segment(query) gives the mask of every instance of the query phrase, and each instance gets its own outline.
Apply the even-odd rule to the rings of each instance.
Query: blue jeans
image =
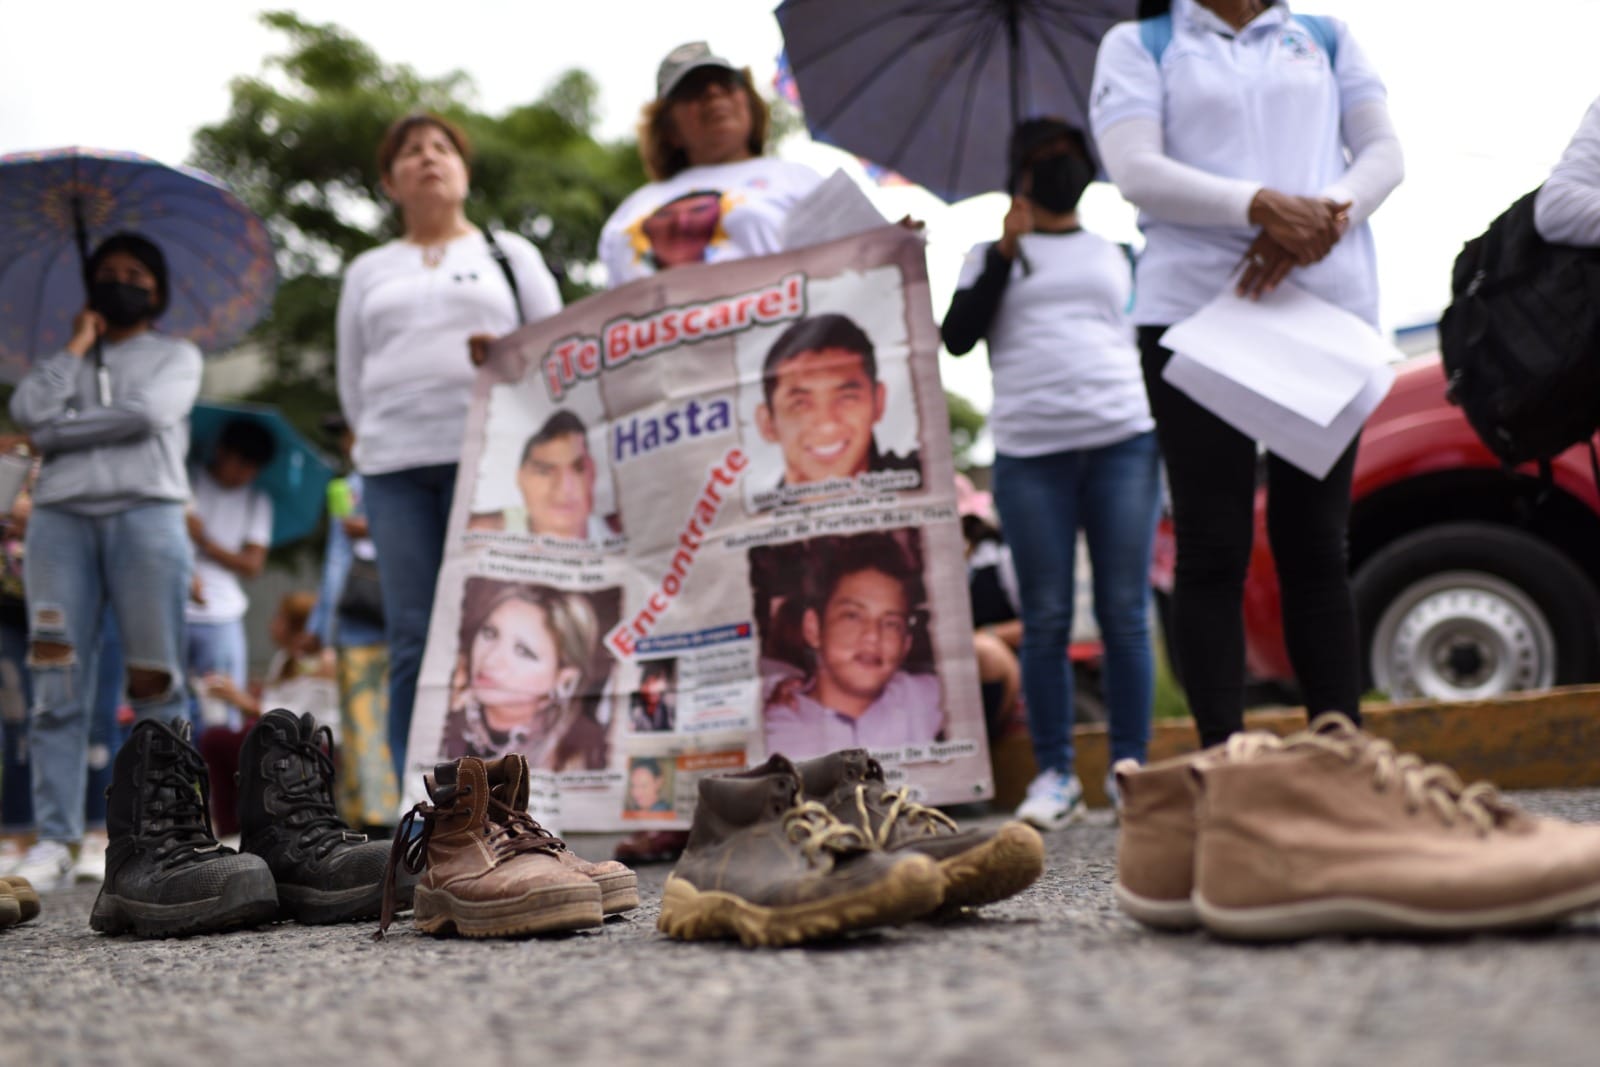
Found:
[[[1104,681],[1113,759],[1145,759],[1150,733],[1154,683],[1148,571],[1160,499],[1159,453],[1155,433],[1147,432],[1105,447],[1026,457],[997,455],[993,466],[995,501],[1017,573],[1021,593],[1023,694],[1038,768],[1067,774],[1074,772],[1072,672],[1067,653],[1072,628],[1075,592],[1075,547],[1079,529],[1085,533],[1092,568],[1094,610],[1104,648]]]
[[[30,641],[63,644],[72,651],[68,659],[43,661],[31,654],[32,709],[29,734],[34,811],[40,839],[75,843],[83,837],[87,758],[102,615],[108,602],[116,615],[127,669],[164,673],[169,683],[161,694],[131,701],[137,717],[165,719],[186,715],[181,642],[192,555],[181,503],[147,503],[109,516],[84,516],[48,507],[35,508],[27,532],[24,578],[29,600]]]
[[[208,674],[216,673],[226,676],[242,691],[248,683],[248,649],[244,619],[213,622],[188,621],[186,626],[185,659],[189,674],[195,686]],[[190,716],[195,725],[197,736],[210,726],[223,725],[236,730],[242,728],[243,720],[238,708],[229,707],[227,723],[205,723],[201,717],[198,691],[190,694]]]
[[[389,651],[388,735],[396,773],[403,789],[407,771],[406,756],[417,682],[432,612],[435,588],[443,558],[448,522],[455,489],[457,465],[448,464],[364,476],[364,503],[376,552],[384,606],[386,638]]]

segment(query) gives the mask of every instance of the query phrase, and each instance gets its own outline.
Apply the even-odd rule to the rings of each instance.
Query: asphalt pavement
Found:
[[[1051,1063],[1127,1065],[1593,1065],[1600,1062],[1600,917],[1586,917],[1547,933],[1435,941],[1336,939],[1267,947],[1229,945],[1200,934],[1152,934],[1120,915],[1112,898],[1116,830],[1103,814],[1048,837],[1048,870],[1034,888],[965,920],[911,925],[817,947],[777,950],[670,941],[653,929],[666,866],[641,867],[642,908],[595,931],[555,938],[501,942],[430,938],[400,920],[382,943],[371,940],[376,923],[321,928],[282,924],[256,931],[161,942],[103,937],[88,930],[92,885],[47,898],[39,920],[0,932],[0,1065],[109,1064],[577,1064],[978,1064]],[[1530,809],[1600,822],[1600,790],[1518,794]],[[601,856],[615,839],[576,836],[579,853]]]

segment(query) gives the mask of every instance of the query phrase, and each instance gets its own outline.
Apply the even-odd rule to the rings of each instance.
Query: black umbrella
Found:
[[[775,12],[812,137],[883,165],[949,201],[1006,188],[1008,136],[1020,118],[1049,114],[1086,130],[1089,89],[1100,39],[1114,23],[1165,11],[1168,0],[895,0],[785,0]]]

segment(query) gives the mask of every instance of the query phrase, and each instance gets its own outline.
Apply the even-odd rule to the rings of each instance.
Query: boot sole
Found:
[[[1469,911],[1431,911],[1380,900],[1344,897],[1256,908],[1223,908],[1207,902],[1197,890],[1192,899],[1200,920],[1208,931],[1223,938],[1256,941],[1297,939],[1320,935],[1409,934],[1443,935],[1501,931],[1543,926],[1600,905],[1600,883],[1524,903]]]
[[[321,925],[376,918],[380,916],[384,888],[382,884],[358,886],[343,890],[323,890],[280,883],[278,887],[280,917],[308,925]],[[407,902],[403,900],[399,904],[403,910]]]
[[[1118,881],[1114,886],[1114,894],[1121,909],[1132,918],[1149,927],[1171,931],[1190,931],[1200,926],[1200,919],[1193,901],[1189,899],[1173,900],[1161,900],[1143,897],[1130,891]]]
[[[934,912],[942,901],[944,880],[936,863],[924,855],[912,855],[899,860],[879,882],[843,895],[803,904],[771,907],[755,904],[734,894],[715,890],[700,891],[684,879],[669,875],[664,888],[658,930],[680,940],[708,940],[736,938],[745,946],[785,946],[829,938],[854,930],[915,920]]]
[[[483,902],[463,901],[444,890],[431,890],[419,885],[415,891],[413,919],[418,929],[429,934],[444,935],[454,932],[466,937],[498,937],[569,931],[601,925],[603,921],[601,888],[591,880],[582,885],[557,885],[538,888],[516,898]]]
[[[603,914],[610,915],[638,908],[640,901],[637,885],[637,874],[631,870],[603,875],[593,876],[593,881],[599,886],[601,893],[601,905]]]
[[[101,888],[90,917],[92,930],[111,935],[131,932],[139,937],[160,938],[219,932],[231,929],[264,925],[277,919],[279,905],[274,881],[269,870],[243,871],[231,879],[219,896],[205,900],[174,904],[153,904],[114,895]]]
[[[991,839],[976,847],[938,862],[945,881],[942,912],[953,912],[962,908],[980,906],[1013,896],[1032,885],[1044,871],[1044,843],[1039,833],[1029,825],[1014,821],[1002,826]]]

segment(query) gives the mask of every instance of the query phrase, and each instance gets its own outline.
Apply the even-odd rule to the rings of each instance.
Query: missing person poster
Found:
[[[477,384],[412,726],[406,804],[420,798],[422,773],[443,759],[525,753],[535,774],[534,816],[565,831],[688,827],[700,778],[759,764],[776,751],[798,761],[844,748],[867,748],[924,803],[965,802],[992,795],[944,402],[920,236],[887,226],[849,239],[759,259],[669,271],[589,299],[497,342]]]

